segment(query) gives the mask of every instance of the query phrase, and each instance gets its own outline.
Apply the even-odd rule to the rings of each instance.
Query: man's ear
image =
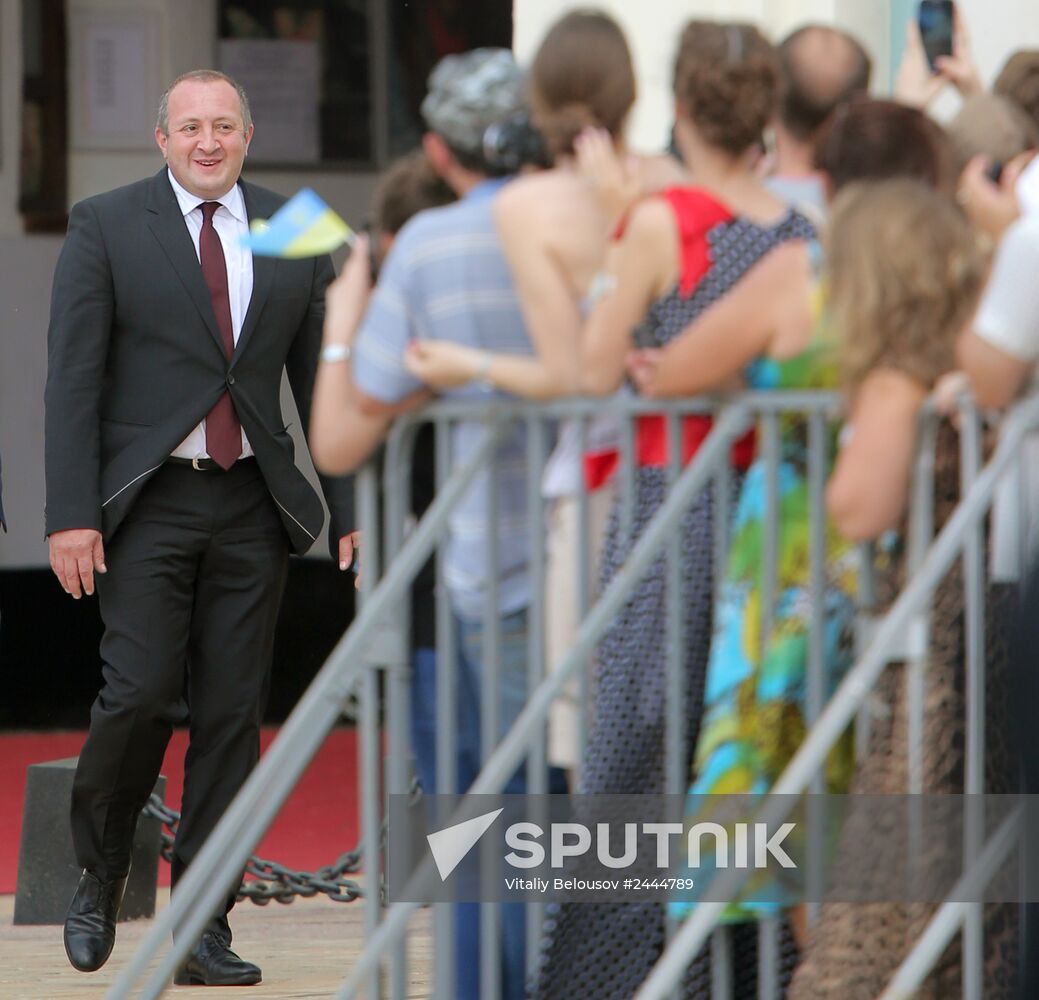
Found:
[[[424,152],[431,165],[438,175],[446,179],[454,164],[454,158],[444,139],[439,134],[428,132],[423,135],[422,143]]]
[[[166,158],[168,138],[166,134],[157,126],[155,129],[154,136],[157,144],[162,154],[164,159]]]
[[[244,155],[248,156],[248,150],[254,131],[254,125],[250,124],[244,135]]]

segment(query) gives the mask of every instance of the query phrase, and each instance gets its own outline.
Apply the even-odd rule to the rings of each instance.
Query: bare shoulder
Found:
[[[675,228],[674,213],[665,199],[658,197],[648,197],[638,202],[631,210],[625,228],[625,236],[635,241],[651,239],[674,234]]]
[[[505,185],[495,202],[495,215],[498,220],[519,219],[529,221],[531,217],[545,217],[556,214],[560,208],[572,207],[575,197],[582,201],[588,201],[588,192],[578,177],[569,171],[549,170],[523,176]]]
[[[690,175],[682,163],[669,154],[655,154],[639,157],[639,186],[642,193],[647,194],[673,187],[690,184]]]
[[[513,255],[515,267],[559,267],[571,289],[585,289],[602,264],[609,238],[609,221],[587,183],[572,171],[559,169],[522,177],[508,184],[498,197],[495,206],[495,219],[507,253]]]

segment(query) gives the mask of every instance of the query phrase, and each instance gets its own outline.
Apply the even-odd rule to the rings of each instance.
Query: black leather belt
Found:
[[[191,459],[172,456],[166,460],[166,464],[170,464],[187,467],[197,471],[226,471],[213,458],[195,458]],[[252,456],[236,460],[235,465],[254,460]]]

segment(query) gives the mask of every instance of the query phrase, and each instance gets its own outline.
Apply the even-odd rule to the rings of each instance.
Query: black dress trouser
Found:
[[[106,880],[127,873],[135,824],[157,778],[174,723],[182,720],[184,699],[190,716],[190,744],[185,758],[183,798],[172,866],[174,884],[198,851],[258,759],[260,722],[267,694],[276,620],[287,574],[288,537],[254,459],[237,461],[229,470],[200,471],[184,465],[165,464],[149,482],[106,548],[107,573],[96,577],[104,630],[102,642],[103,686],[92,708],[89,733],[80,755],[72,793],[72,832],[78,863]],[[226,929],[226,918],[213,925]]]

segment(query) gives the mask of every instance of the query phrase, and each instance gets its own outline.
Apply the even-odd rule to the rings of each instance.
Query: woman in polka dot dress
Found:
[[[776,52],[751,25],[692,22],[683,33],[676,67],[677,141],[695,185],[670,190],[631,207],[610,261],[612,288],[587,319],[584,365],[589,391],[612,392],[623,378],[626,366],[652,365],[654,353],[694,323],[703,330],[696,364],[698,391],[731,387],[754,357],[786,338],[802,337],[810,322],[808,242],[816,235],[808,220],[769,194],[753,169],[760,137],[774,110],[780,85]],[[598,650],[595,701],[580,789],[585,794],[652,794],[664,791],[667,639],[667,560],[660,554],[613,623]],[[550,904],[532,996],[545,1000],[568,998],[628,998],[636,991],[663,949],[665,922],[664,903],[562,904]],[[687,766],[698,734],[712,625],[714,582],[711,490],[707,490],[685,512],[676,542],[681,555],[684,660],[687,686]],[[619,500],[612,514],[603,551],[603,585],[618,572],[666,495],[668,454],[665,418],[646,416],[637,423],[634,505],[629,527],[623,525]],[[611,153],[607,138],[593,134],[582,137],[579,156],[602,196],[620,214],[630,206],[624,166]],[[688,462],[710,429],[708,418],[683,419],[682,460]],[[733,451],[734,465],[745,468],[752,457],[753,441],[745,438]],[[710,983],[689,983],[687,996],[710,997]],[[760,343],[744,332],[760,330]]]

